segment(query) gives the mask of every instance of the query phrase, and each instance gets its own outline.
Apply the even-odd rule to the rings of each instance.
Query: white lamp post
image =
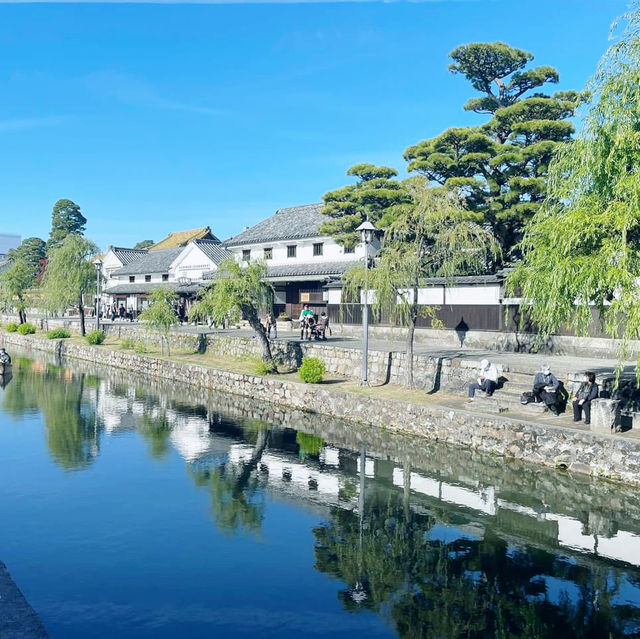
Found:
[[[363,290],[364,296],[362,312],[363,338],[362,371],[362,377],[361,384],[364,386],[368,385],[368,290],[369,249],[369,247],[377,229],[368,219],[355,229],[361,232],[362,242],[364,247],[365,273]]]
[[[96,329],[99,330],[100,328],[100,315],[101,277],[101,268],[103,264],[101,260],[97,260],[93,263],[96,269],[96,301],[95,305],[96,319]]]

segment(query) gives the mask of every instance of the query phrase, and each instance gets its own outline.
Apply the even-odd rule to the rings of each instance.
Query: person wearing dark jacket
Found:
[[[585,372],[583,381],[580,386],[573,401],[573,411],[574,415],[573,422],[579,422],[584,412],[584,424],[590,424],[591,410],[591,401],[598,397],[598,386],[595,382],[595,374],[592,372]]]
[[[560,383],[556,377],[552,373],[549,366],[546,364],[541,365],[541,371],[537,373],[534,379],[533,390],[533,395],[538,402],[543,402],[554,415],[558,416],[558,408],[557,393]]]

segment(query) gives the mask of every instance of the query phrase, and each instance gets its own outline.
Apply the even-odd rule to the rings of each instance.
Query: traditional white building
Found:
[[[186,245],[173,248],[139,250],[110,247],[103,259],[102,271],[104,284],[103,300],[118,307],[123,306],[127,310],[131,309],[136,314],[148,307],[150,295],[157,286],[168,285],[178,294],[187,309],[190,303],[204,284],[203,273],[215,272],[219,263],[229,255],[218,240],[202,239],[194,239]]]
[[[321,213],[323,203],[278,209],[274,215],[234,236],[223,243],[239,262],[249,262],[253,260],[264,260],[268,268],[268,278],[275,286],[275,313],[285,312],[292,317],[297,317],[303,305],[307,302],[316,313],[326,309],[328,297],[324,288],[327,283],[339,279],[348,268],[363,260],[365,248],[361,245],[350,251],[339,245],[333,238],[320,234],[319,227],[326,219]]]

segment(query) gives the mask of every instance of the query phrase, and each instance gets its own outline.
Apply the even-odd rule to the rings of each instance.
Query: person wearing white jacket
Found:
[[[478,389],[484,391],[489,398],[492,395],[497,387],[498,381],[498,372],[496,366],[487,359],[483,359],[480,363],[479,376],[476,382],[469,385],[468,393],[469,401],[473,401],[475,397],[475,393]]]

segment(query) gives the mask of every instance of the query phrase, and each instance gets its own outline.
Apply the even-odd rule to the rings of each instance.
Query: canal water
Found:
[[[281,412],[268,405],[135,377],[125,372],[34,357],[15,357],[14,375],[0,392],[0,557],[53,639],[92,638],[310,637],[495,638],[607,638],[640,636],[640,491],[494,457],[356,426],[299,411]]]

